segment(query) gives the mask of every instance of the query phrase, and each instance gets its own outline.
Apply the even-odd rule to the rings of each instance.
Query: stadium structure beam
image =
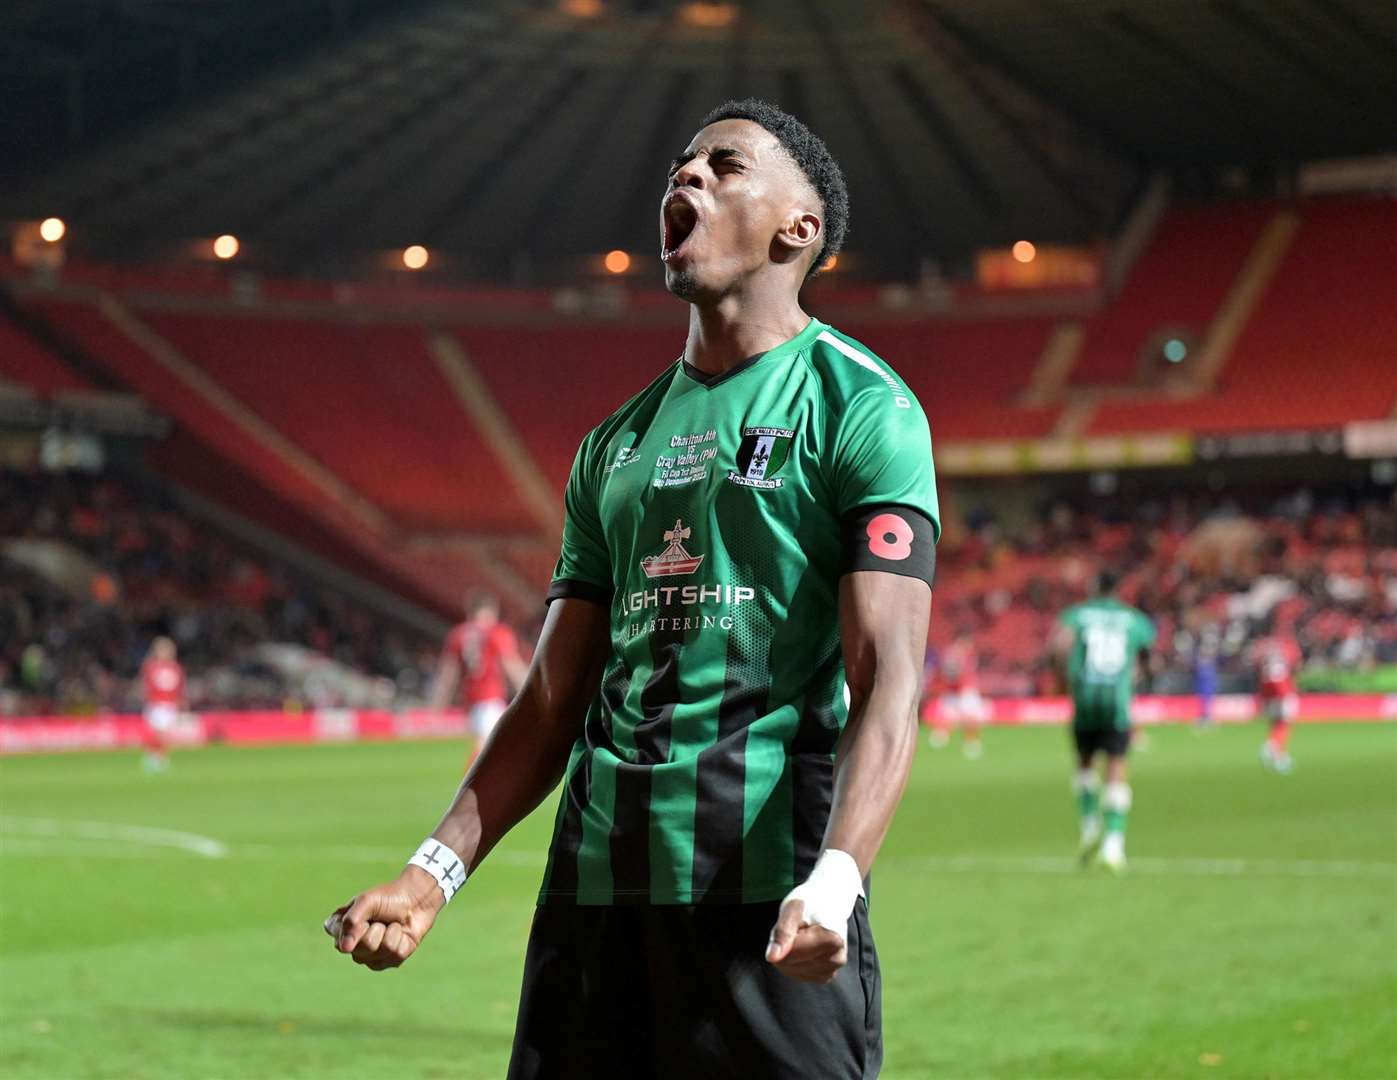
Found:
[[[897,208],[896,220],[914,226],[915,232],[903,246],[914,250],[925,246],[925,238],[931,237],[935,246],[943,250],[954,246],[949,237],[928,212],[926,201],[912,187],[903,170],[901,158],[884,140],[863,86],[846,54],[846,42],[836,31],[823,0],[804,0],[806,16],[823,50],[828,70],[833,73],[839,90],[838,99],[853,121],[848,130],[858,132],[868,153],[851,158],[846,155],[843,162],[846,171],[856,176],[861,168],[871,163],[885,199],[889,196]]]
[[[1014,141],[1069,205],[1075,209],[1083,222],[1092,225],[1099,223],[1100,208],[1083,195],[1080,186],[1084,175],[1079,163],[1065,160],[1069,157],[1081,158],[1084,154],[1068,146],[1069,142],[1082,143],[1089,139],[1071,120],[1029,90],[1022,87],[966,48],[964,42],[942,26],[937,14],[924,3],[903,0],[898,13],[924,48],[936,55],[953,76],[1002,123]],[[1094,146],[1088,152],[1094,156],[1107,156],[1104,147]]]
[[[1135,143],[1130,136],[1085,102],[1050,85],[1036,77],[1008,55],[1006,51],[945,6],[932,0],[924,0],[944,30],[955,37],[979,61],[1001,72],[1040,100],[1065,115],[1073,117],[1079,127],[1089,132],[1116,156],[1141,167],[1142,160]]]

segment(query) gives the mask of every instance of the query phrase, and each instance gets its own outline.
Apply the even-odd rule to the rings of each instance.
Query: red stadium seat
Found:
[[[44,396],[66,391],[87,389],[87,384],[59,358],[39,344],[23,329],[0,315],[0,382],[10,382]]]
[[[562,490],[582,438],[632,396],[640,392],[683,352],[685,334],[684,323],[678,321],[670,328],[634,328],[605,325],[580,325],[539,329],[512,327],[457,326],[452,329],[514,428],[526,442],[541,469],[557,491]]]
[[[1264,204],[1228,204],[1178,208],[1166,215],[1147,250],[1140,256],[1120,294],[1101,312],[1087,320],[1082,348],[1068,380],[1074,385],[1117,385],[1134,383],[1141,369],[1142,353],[1156,334],[1166,327],[1201,335],[1214,317],[1275,208]]]
[[[1089,432],[1104,434],[1156,430],[1223,432],[1338,426],[1350,421],[1388,416],[1397,402],[1397,207],[1396,199],[1318,201],[1301,207],[1302,223],[1284,260],[1249,320],[1222,372],[1216,392],[1204,398],[1170,402],[1111,403],[1099,408]]]
[[[1056,321],[1042,318],[999,321],[954,321],[948,320],[840,325],[840,329],[866,344],[904,378],[925,409],[935,441],[998,438],[1032,438],[1049,434],[1060,411],[1057,407],[1020,407],[1014,400],[1026,387]]]
[[[142,317],[231,393],[406,528],[427,530],[470,529],[486,531],[515,529],[529,524],[528,513],[491,449],[475,431],[466,412],[428,354],[420,328],[407,325],[359,325],[321,320],[256,318],[147,312]]]

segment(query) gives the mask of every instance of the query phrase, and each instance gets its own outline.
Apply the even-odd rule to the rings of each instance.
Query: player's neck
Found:
[[[730,294],[710,304],[691,304],[689,329],[684,358],[687,363],[708,375],[720,375],[748,358],[767,351],[795,337],[808,325],[810,318],[801,308],[796,295],[783,290],[781,296],[756,296],[741,294]]]

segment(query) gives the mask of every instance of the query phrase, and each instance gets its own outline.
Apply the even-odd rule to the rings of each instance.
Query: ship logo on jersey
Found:
[[[662,534],[668,545],[661,554],[644,557],[640,564],[646,576],[650,578],[688,575],[694,572],[704,560],[704,555],[692,556],[683,545],[683,541],[691,536],[691,528],[684,526],[682,519],[676,521],[674,527]]]
[[[748,427],[743,430],[743,437],[737,453],[736,468],[728,473],[727,479],[736,485],[773,490],[782,486],[785,480],[776,476],[788,459],[794,430],[774,427]]]

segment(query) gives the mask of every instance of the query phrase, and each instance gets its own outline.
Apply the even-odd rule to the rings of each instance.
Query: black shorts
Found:
[[[1073,726],[1072,735],[1078,755],[1082,758],[1089,757],[1102,750],[1110,757],[1121,757],[1126,755],[1131,741],[1131,729],[1097,727],[1093,728],[1081,728]]]
[[[848,962],[827,986],[793,981],[766,962],[764,955],[779,903],[700,906],[540,906],[536,911],[529,940],[509,1080],[691,1078],[804,1078],[838,1080],[877,1077],[882,1063],[880,974],[864,901],[859,900],[848,926]]]

